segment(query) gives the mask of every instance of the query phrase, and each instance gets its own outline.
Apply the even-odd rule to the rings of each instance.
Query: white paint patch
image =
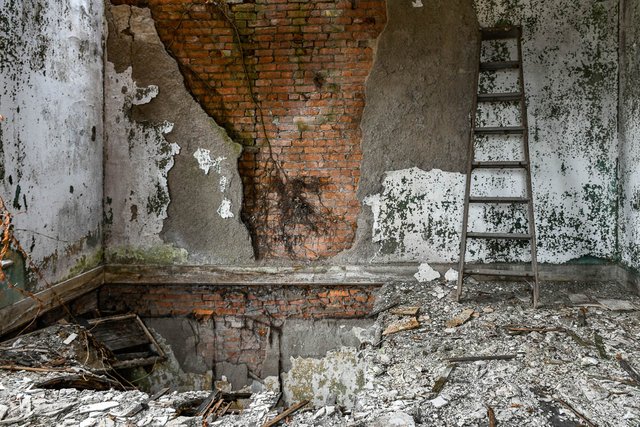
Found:
[[[131,101],[132,105],[143,105],[148,103],[159,94],[159,90],[158,86],[154,85],[150,85],[146,87],[140,87],[136,88],[135,95]]]
[[[423,283],[432,281],[441,277],[440,273],[435,270],[427,263],[422,263],[419,267],[418,272],[414,276],[418,282]]]
[[[219,181],[219,188],[221,193],[224,193],[226,190],[228,185],[228,181],[227,177],[223,176],[222,175]]]
[[[221,203],[220,207],[218,208],[217,213],[224,219],[233,218],[234,216],[231,210],[231,202],[228,198],[224,198]]]
[[[210,169],[213,168],[217,173],[221,173],[221,162],[227,158],[225,157],[219,157],[215,159],[211,159],[210,150],[201,148],[199,148],[194,152],[193,156],[198,162],[200,168],[208,175]]]
[[[416,8],[420,8],[424,6],[423,5],[422,0],[416,0],[412,1],[412,7]]]
[[[449,269],[445,274],[445,279],[448,281],[457,281],[458,279],[458,273],[457,271],[453,269]]]

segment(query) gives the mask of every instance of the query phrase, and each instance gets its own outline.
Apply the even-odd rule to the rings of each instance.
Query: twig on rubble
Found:
[[[514,354],[510,355],[490,355],[478,356],[456,357],[446,359],[451,363],[457,363],[472,362],[486,360],[510,360],[515,358],[517,356]]]
[[[304,400],[290,407],[277,416],[271,420],[263,424],[262,427],[270,427],[274,426],[281,421],[287,417],[300,409],[309,403],[309,400]]]
[[[617,354],[616,357],[621,368],[638,384],[640,384],[640,374],[625,360],[624,360],[620,354]]]
[[[562,399],[558,398],[554,399],[559,403],[563,405],[573,412],[576,416],[586,423],[588,427],[597,427],[595,426],[597,425],[592,422],[584,415],[578,411],[570,404]]]
[[[603,359],[608,359],[608,356],[605,349],[603,339],[598,333],[594,333],[594,342],[599,354],[600,358]]]
[[[487,414],[489,423],[489,427],[495,427],[497,426],[497,422],[493,408],[488,405],[485,405],[487,409]]]
[[[432,392],[438,395],[448,380],[456,365],[454,364],[449,364],[445,370],[438,378],[435,382],[432,388]]]

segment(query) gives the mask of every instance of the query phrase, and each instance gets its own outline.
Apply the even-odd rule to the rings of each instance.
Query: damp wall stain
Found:
[[[616,254],[617,178],[618,139],[617,132],[617,1],[524,1],[476,0],[475,8],[481,28],[509,22],[523,27],[523,55],[529,123],[532,174],[539,260],[543,262],[561,263],[586,256],[614,259]],[[364,198],[373,212],[372,239],[378,247],[370,259],[382,261],[456,261],[458,257],[465,175],[436,169],[399,168],[388,172],[382,183],[383,189]],[[527,228],[526,215],[515,208],[479,207],[472,209],[470,230],[523,232]],[[525,177],[502,172],[475,173],[472,182],[472,193],[478,195],[521,195]],[[528,247],[510,243],[483,242],[469,246],[468,260],[508,261],[527,260]],[[497,160],[505,153],[504,145],[488,143],[479,153],[483,158]],[[480,80],[480,90],[493,91],[508,83],[490,79]],[[487,124],[505,115],[500,112],[479,113],[479,122]],[[507,114],[503,125],[518,119]],[[445,139],[439,148],[446,153],[449,147]],[[505,47],[501,55],[507,55],[510,49]]]
[[[640,271],[640,115],[640,29],[638,25],[640,21],[640,3],[633,1],[623,1],[621,13],[621,39],[620,64],[621,68],[620,95],[620,162],[619,166],[620,178],[619,243],[622,263]]]
[[[103,3],[86,0],[63,2],[4,0],[0,4],[0,113],[7,118],[0,125],[0,193],[13,214],[16,235],[50,282],[59,281],[73,273],[80,273],[95,266],[97,258],[101,258],[102,184],[102,69]],[[40,290],[45,284],[32,275],[30,290]]]

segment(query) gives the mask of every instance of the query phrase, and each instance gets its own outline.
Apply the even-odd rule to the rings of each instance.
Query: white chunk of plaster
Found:
[[[428,282],[432,281],[441,277],[440,273],[435,270],[427,263],[422,263],[419,267],[418,272],[414,276],[419,283]]]
[[[221,167],[221,162],[227,158],[225,157],[219,157],[215,159],[212,159],[210,150],[201,148],[199,148],[193,153],[194,158],[198,161],[199,167],[208,175],[210,169],[213,168],[216,172],[220,173]]]
[[[445,279],[448,281],[457,281],[458,279],[458,273],[457,271],[453,269],[449,269],[445,274]]]
[[[223,199],[220,206],[217,211],[218,214],[224,219],[226,219],[234,217],[233,213],[231,211],[231,201],[227,198]]]
[[[423,5],[422,0],[415,0],[413,1],[412,2],[412,6],[415,8],[423,7]]]
[[[434,399],[430,400],[431,404],[436,408],[440,408],[445,406],[449,403],[446,399],[441,396],[439,396]]]

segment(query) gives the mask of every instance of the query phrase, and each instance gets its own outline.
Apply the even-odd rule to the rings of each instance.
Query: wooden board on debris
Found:
[[[115,355],[115,359],[110,364],[115,368],[125,368],[150,365],[154,364],[165,359],[164,353],[141,319],[135,314],[127,314],[94,319],[88,321],[91,334]]]

